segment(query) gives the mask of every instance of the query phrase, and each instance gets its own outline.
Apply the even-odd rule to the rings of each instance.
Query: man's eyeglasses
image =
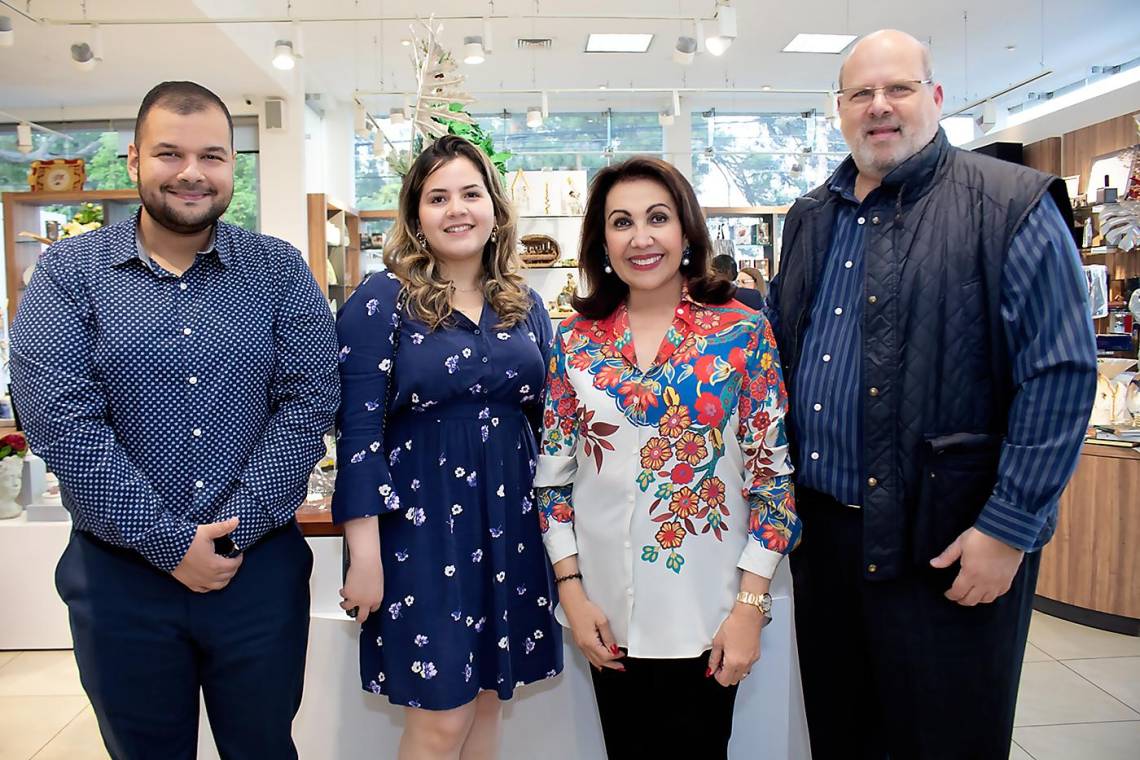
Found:
[[[851,87],[838,90],[837,94],[841,103],[853,105],[868,105],[873,101],[877,92],[881,91],[888,101],[896,102],[904,100],[916,94],[921,86],[932,84],[932,79],[923,80],[905,80],[893,82],[879,87]]]

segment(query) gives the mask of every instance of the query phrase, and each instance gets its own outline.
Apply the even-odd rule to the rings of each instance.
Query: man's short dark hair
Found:
[[[735,259],[730,254],[718,254],[712,260],[711,264],[714,271],[731,281],[735,281],[738,273],[738,268]]]
[[[231,149],[233,144],[233,119],[226,105],[215,93],[196,83],[188,81],[166,81],[157,85],[148,92],[141,103],[135,123],[134,142],[139,145],[140,136],[145,119],[151,110],[156,107],[182,115],[202,112],[212,107],[218,108],[225,116],[230,129]]]

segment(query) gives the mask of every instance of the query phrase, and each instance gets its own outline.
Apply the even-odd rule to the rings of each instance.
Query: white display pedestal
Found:
[[[28,522],[25,512],[16,517],[0,521],[0,603],[3,609],[3,623],[0,627],[0,650],[71,649],[72,643],[66,607],[58,595],[54,584],[55,568],[69,540],[72,526],[70,521],[58,522]]]
[[[313,600],[304,698],[294,725],[294,737],[301,760],[385,760],[395,757],[402,726],[402,709],[359,689],[358,660],[358,627],[339,610],[340,566],[340,538],[310,538],[315,560],[311,585]],[[763,757],[777,759],[810,757],[794,645],[790,578],[784,561],[773,585],[773,624],[765,628],[762,657],[738,692],[730,757],[736,760]],[[546,760],[601,760],[605,754],[586,662],[568,638],[564,637],[566,668],[560,677],[522,688],[504,710],[502,759],[542,758]],[[203,709],[198,760],[218,760]],[[683,693],[676,695],[678,708],[686,704]]]

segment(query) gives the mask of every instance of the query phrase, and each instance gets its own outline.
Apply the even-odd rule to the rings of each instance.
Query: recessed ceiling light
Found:
[[[604,90],[608,89],[608,85],[604,84],[599,84],[598,87],[599,90]]]
[[[407,38],[403,38],[399,41],[401,45],[406,47],[411,45],[411,40]]]
[[[1012,52],[1016,50],[1017,48],[1016,44],[1008,44],[1004,47],[1008,52]]]
[[[771,91],[772,89],[771,85],[763,85],[761,89],[764,91]]]
[[[837,54],[843,51],[850,43],[856,39],[856,35],[836,34],[819,34],[799,33],[781,52],[821,53]]]
[[[588,39],[585,52],[592,53],[646,53],[653,39],[654,34],[603,34],[591,33]]]

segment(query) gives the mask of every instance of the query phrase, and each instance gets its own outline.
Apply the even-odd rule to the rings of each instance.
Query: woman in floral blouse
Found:
[[[769,582],[780,560],[799,540],[784,422],[787,403],[772,331],[764,316],[733,300],[734,285],[708,273],[711,245],[693,188],[675,168],[659,159],[638,157],[600,171],[592,183],[579,258],[587,294],[575,299],[576,312],[556,329],[544,411],[542,450],[536,480],[543,537],[559,585],[559,617],[589,661],[609,757],[726,757],[736,690],[760,654],[761,629],[770,609]]]
[[[362,687],[407,708],[399,759],[496,758],[501,704],[521,685],[555,676],[562,668],[561,632],[553,617],[554,587],[536,523],[532,478],[538,454],[536,434],[552,323],[541,301],[518,274],[514,218],[491,163],[483,153],[461,137],[444,136],[423,151],[403,182],[397,219],[384,256],[389,270],[364,282],[342,308],[337,321],[342,402],[338,417],[338,472],[332,506],[335,522],[343,522],[352,557],[340,605],[361,623],[360,670]],[[385,747],[377,757],[393,757]]]

